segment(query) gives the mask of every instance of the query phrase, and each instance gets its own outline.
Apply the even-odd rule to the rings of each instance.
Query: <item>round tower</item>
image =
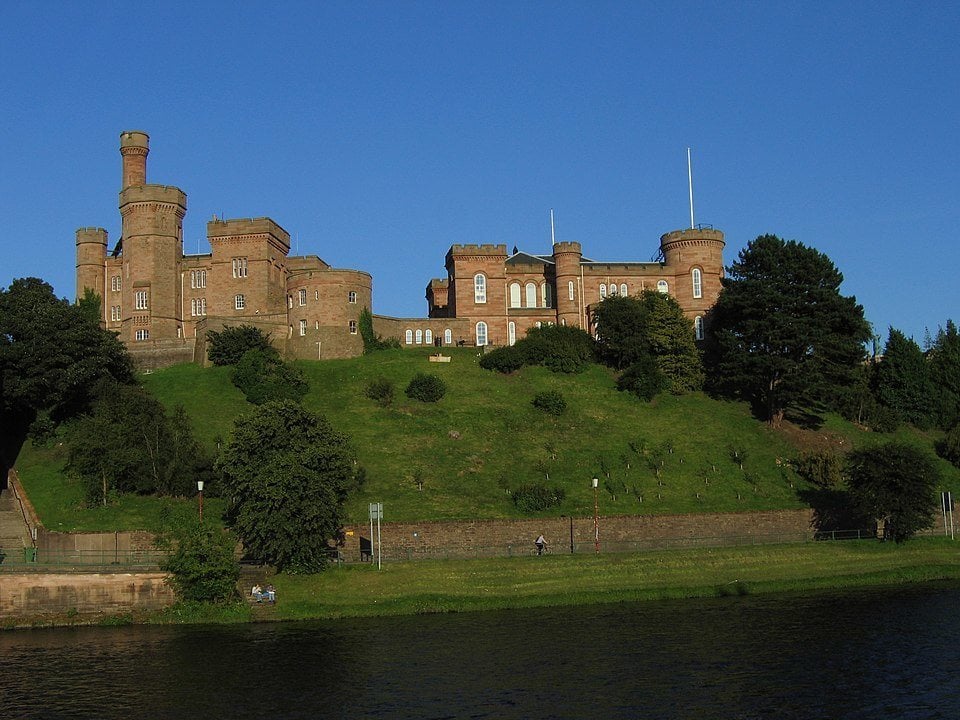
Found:
[[[670,232],[663,235],[660,240],[664,266],[663,271],[665,275],[672,276],[671,293],[691,319],[704,314],[717,300],[721,287],[720,280],[723,276],[723,261],[724,235],[721,231],[710,228],[692,228]]]
[[[121,189],[133,186],[146,185],[146,162],[149,151],[149,137],[147,133],[134,130],[121,133],[120,138],[120,151],[123,159],[122,184]]]
[[[105,264],[107,248],[107,230],[97,227],[87,227],[76,230],[76,294],[77,300],[82,298],[86,289],[91,289],[101,297],[101,314],[106,303],[105,280]]]
[[[578,327],[582,326],[581,315],[581,309],[583,305],[581,295],[582,289],[579,282],[582,253],[582,248],[579,242],[562,242],[553,244],[553,254],[555,266],[557,320],[562,324]]]
[[[182,221],[186,212],[186,194],[176,187],[146,183],[146,158],[149,150],[147,134],[139,131],[129,131],[121,134],[120,150],[123,164],[123,188],[120,193],[119,202],[122,224],[123,307],[128,308],[121,333],[124,340],[132,341],[177,339],[182,335],[180,267],[182,263]]]

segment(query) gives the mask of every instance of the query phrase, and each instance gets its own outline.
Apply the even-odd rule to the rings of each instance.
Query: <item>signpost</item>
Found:
[[[381,560],[382,556],[381,537],[381,522],[383,511],[382,503],[369,503],[369,512],[371,543],[371,560],[374,551],[373,544],[373,521],[377,520],[376,543],[376,547],[377,567],[379,571],[382,567]]]

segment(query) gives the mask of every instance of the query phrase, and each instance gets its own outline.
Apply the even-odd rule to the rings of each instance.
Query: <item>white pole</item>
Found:
[[[951,540],[955,539],[954,534],[953,509],[952,492],[948,491],[947,495],[948,501],[948,509],[950,521],[950,528]]]
[[[690,202],[690,226],[692,230],[695,227],[694,218],[694,205],[693,196],[692,173],[691,150],[688,146],[687,150],[688,168],[689,204]]]
[[[551,207],[550,211],[551,233],[551,239],[552,245],[556,244],[555,237],[555,232],[554,217],[553,210]]]
[[[369,517],[370,527],[370,534],[371,552],[370,559],[372,564],[374,548],[373,545],[374,541],[373,528],[373,513],[371,512]]]
[[[377,522],[377,557],[378,571],[382,568],[382,553],[381,528],[382,504],[378,503]]]

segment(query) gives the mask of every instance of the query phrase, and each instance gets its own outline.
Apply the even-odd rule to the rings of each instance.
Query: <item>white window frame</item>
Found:
[[[119,274],[111,277],[111,290],[114,292],[119,292],[122,288],[122,278]]]
[[[417,328],[415,332],[415,344],[420,346],[423,342],[423,334],[422,329]]]
[[[524,306],[528,308],[537,308],[537,285],[533,282],[527,282],[524,289],[524,299],[525,303]]]
[[[516,326],[515,322],[511,321],[508,324],[508,341],[509,345],[513,346],[516,341]]]
[[[121,320],[121,306],[117,305],[118,306],[111,306],[111,321],[116,322]]]
[[[235,297],[235,310],[241,310],[245,309],[245,296],[242,294],[236,294]]]
[[[545,282],[541,284],[540,289],[542,305],[543,308],[547,308],[551,307],[552,295],[550,288],[551,287],[549,283]]]
[[[477,304],[484,304],[487,302],[486,285],[486,276],[482,273],[477,273],[474,277],[474,295],[475,293],[474,302]]]
[[[475,333],[476,345],[479,347],[486,346],[488,342],[488,332],[487,323],[481,321],[476,324]]]
[[[600,300],[604,300],[607,296],[607,289],[605,284],[601,283],[599,286],[599,294]]]
[[[135,332],[135,337],[136,341],[144,341],[149,340],[149,329],[137,329]]]
[[[697,299],[702,298],[702,271],[698,268],[692,268],[691,274],[693,297]]]
[[[307,293],[306,289],[302,288],[298,292],[298,300],[299,306],[305,306],[307,299]]]
[[[699,341],[704,339],[704,321],[702,316],[696,316],[694,322],[695,340]]]
[[[348,324],[349,332],[350,334],[355,335],[358,333],[358,325],[356,320],[349,320]]]
[[[621,283],[620,288],[620,292],[619,294],[623,297],[627,297],[628,295],[628,285],[625,283]]]
[[[452,330],[448,328],[444,330],[444,344],[450,346],[448,345],[452,345]]]
[[[571,302],[575,300],[575,286],[574,281],[570,280],[572,281],[568,281],[568,298]]]
[[[510,284],[510,308],[521,308],[521,287],[518,281]]]
[[[348,303],[351,304],[356,304],[357,300],[357,293],[354,291],[349,291],[348,294]]]
[[[657,291],[666,295],[669,291],[669,283],[665,280],[662,279],[657,282]]]
[[[413,345],[413,333],[412,329],[405,329],[405,345]]]
[[[424,343],[427,345],[433,345],[433,336],[431,328],[427,328],[424,333]]]
[[[135,291],[135,310],[146,310],[149,306],[149,296],[148,291],[144,290]]]
[[[236,257],[232,259],[232,266],[233,278],[243,278],[247,277],[247,257]]]
[[[299,336],[306,336],[307,327],[307,323],[306,319],[299,319]]]

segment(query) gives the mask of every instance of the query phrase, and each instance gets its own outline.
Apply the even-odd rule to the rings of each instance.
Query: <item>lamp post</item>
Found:
[[[598,555],[600,549],[599,536],[599,525],[598,502],[598,478],[594,477],[592,480],[592,485],[594,492],[595,505],[594,518],[595,540],[595,551]]]
[[[204,481],[198,479],[197,485],[199,496],[199,520],[202,524],[203,514],[203,493]]]

